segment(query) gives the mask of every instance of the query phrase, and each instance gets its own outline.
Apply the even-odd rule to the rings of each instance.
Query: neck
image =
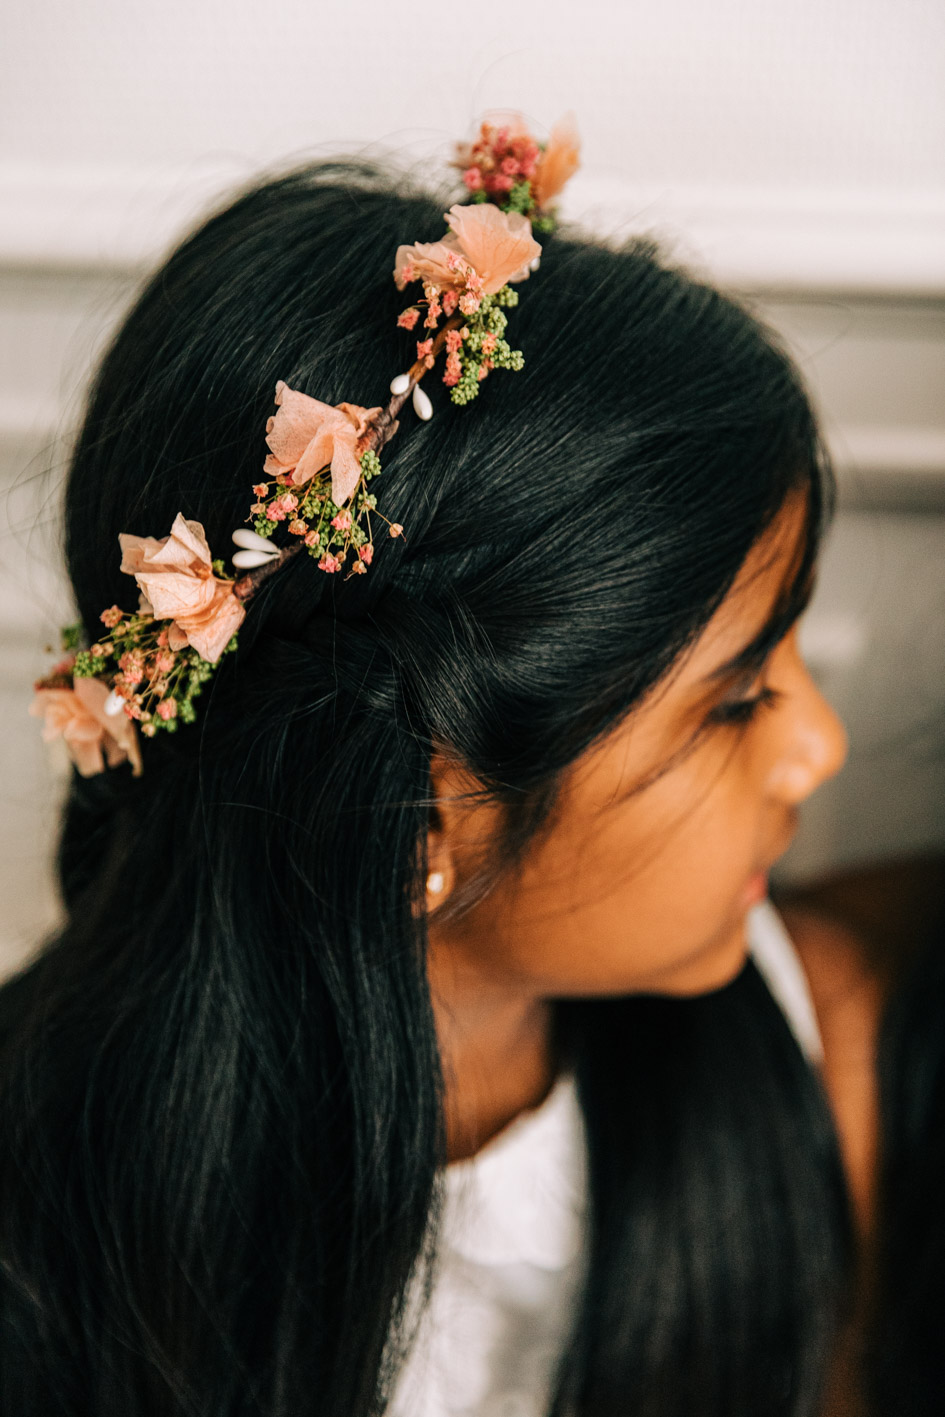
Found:
[[[438,931],[430,929],[428,971],[445,1084],[445,1113],[448,1162],[463,1159],[476,1153],[521,1112],[542,1102],[554,1080],[555,1068],[551,1044],[551,1005],[545,1000],[489,978],[467,962]]]

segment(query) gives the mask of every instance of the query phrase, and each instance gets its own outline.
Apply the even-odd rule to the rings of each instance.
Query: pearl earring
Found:
[[[426,885],[427,892],[435,895],[443,892],[445,884],[445,877],[443,872],[439,871],[434,871],[428,874]]]

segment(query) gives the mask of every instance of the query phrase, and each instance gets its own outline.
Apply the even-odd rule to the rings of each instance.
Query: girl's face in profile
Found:
[[[519,870],[509,872],[483,901],[458,918],[429,919],[431,978],[443,970],[453,983],[547,997],[644,991],[692,995],[721,986],[739,973],[746,954],[746,913],[765,895],[767,872],[793,839],[798,805],[842,766],[846,752],[845,730],[805,669],[794,630],[774,648],[760,672],[739,670],[739,656],[763,630],[792,569],[804,527],[804,502],[797,495],[751,551],[732,589],[689,654],[625,722],[573,766],[552,820],[528,850]],[[437,780],[441,828],[430,839],[430,869],[442,870],[448,885],[463,879],[483,842],[496,830],[498,808],[459,802],[463,785],[446,769]]]

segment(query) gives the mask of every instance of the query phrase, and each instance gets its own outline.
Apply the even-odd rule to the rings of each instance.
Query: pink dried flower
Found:
[[[103,611],[100,617],[101,621],[108,628],[112,628],[119,623],[122,618],[123,612],[116,604],[111,607]]]
[[[435,297],[430,300],[427,315],[424,322],[425,328],[435,328],[442,313],[442,307],[440,302]]]
[[[416,325],[420,315],[419,307],[411,306],[401,312],[397,321],[397,325],[408,330],[412,330]]]
[[[490,203],[472,206],[454,205],[447,214],[447,221],[462,253],[481,279],[484,293],[494,294],[509,281],[518,281],[528,278],[530,263],[541,251],[540,245],[533,239],[529,219],[516,212],[503,212]]]
[[[123,718],[104,714],[104,706],[110,691],[99,678],[83,677],[74,681],[73,687],[39,687],[28,712],[44,719],[42,739],[48,741],[61,736],[81,776],[88,777],[104,770],[105,765],[114,766],[128,759],[132,764],[135,777],[141,774],[141,757],[134,727]]]
[[[144,656],[139,650],[125,652],[119,659],[119,667],[126,683],[132,685],[139,683],[144,676]]]
[[[547,146],[542,153],[532,185],[534,199],[539,207],[545,208],[561,190],[580,165],[580,141],[573,112],[568,114],[553,127]]]
[[[304,538],[305,545],[309,547],[314,547],[319,545],[321,540],[320,534],[316,531],[312,530],[307,533]]]
[[[351,567],[351,574],[366,574],[367,568],[360,560],[356,560]]]
[[[267,442],[271,451],[264,468],[267,473],[286,476],[296,487],[306,483],[330,463],[331,470],[332,498],[338,506],[348,500],[355,490],[361,477],[358,442],[366,434],[369,423],[383,412],[380,407],[366,408],[346,403],[333,407],[291,389],[281,380],[276,387],[277,414],[267,423]]]
[[[169,650],[164,650],[156,655],[154,661],[154,667],[157,673],[162,674],[168,673],[175,665],[177,658],[176,654]]]
[[[216,662],[245,617],[245,607],[234,594],[232,582],[219,578],[213,573],[211,554],[200,522],[186,520],[179,512],[169,535],[160,541],[122,533],[119,537],[122,553],[121,571],[134,576],[142,593],[146,596],[156,620],[169,619],[167,644],[175,651],[190,643],[207,662]]]
[[[462,314],[468,316],[475,314],[481,306],[481,298],[477,295],[467,293],[460,296],[459,301],[459,307]]]
[[[172,697],[163,699],[158,705],[156,712],[161,719],[165,721],[175,718],[177,716],[178,706],[176,700]]]
[[[433,343],[432,337],[417,342],[417,359],[425,361],[432,355]]]
[[[497,342],[497,336],[493,331],[489,331],[483,336],[481,349],[483,354],[487,356],[494,352]]]
[[[298,536],[304,536],[308,530],[308,523],[301,519],[296,518],[289,524],[288,529],[289,533]]]
[[[329,553],[325,553],[318,562],[318,568],[328,573],[335,573],[341,570],[341,561]]]
[[[341,510],[331,521],[331,526],[340,531],[346,531],[350,529],[353,523],[351,515],[348,510]]]
[[[467,262],[480,279],[485,293],[494,294],[510,281],[527,279],[531,262],[542,250],[532,236],[530,221],[519,213],[502,211],[491,203],[473,205],[453,205],[445,216],[451,232],[439,242],[398,247],[393,277],[399,288],[403,289],[405,268],[417,271],[423,280],[442,290],[470,284],[464,267]]]
[[[253,486],[253,493],[258,499],[266,496],[268,492],[268,483],[258,483]]]
[[[162,648],[167,646],[169,641],[168,638],[168,633],[166,629],[159,632],[157,639],[157,645]]]
[[[390,525],[389,534],[391,538],[399,538],[403,533],[404,527],[398,523],[394,523]]]
[[[461,332],[455,329],[451,329],[446,332],[445,339],[445,344],[448,354],[454,354],[460,350],[463,340]]]
[[[442,294],[441,302],[444,314],[448,317],[454,313],[458,302],[458,292],[454,290],[445,290]]]
[[[372,561],[374,552],[374,548],[372,543],[368,542],[358,548],[358,556],[366,565],[370,565]]]
[[[462,173],[463,180],[469,191],[477,191],[481,189],[483,184],[482,174],[480,170],[477,166],[471,166]]]
[[[250,512],[255,515],[266,515],[267,511],[265,503],[257,502],[252,504],[251,503]]]
[[[461,361],[458,353],[450,353],[447,357],[445,365],[445,371],[443,377],[443,383],[448,387],[452,387],[459,383],[461,376]]]

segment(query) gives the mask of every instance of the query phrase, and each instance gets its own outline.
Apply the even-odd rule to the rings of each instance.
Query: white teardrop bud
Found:
[[[248,549],[235,552],[232,557],[232,562],[235,567],[242,570],[251,569],[268,563],[275,559],[274,555],[257,550]]]
[[[540,265],[540,255],[538,255],[532,259],[529,266],[530,271],[534,272],[538,270]]]
[[[106,699],[103,706],[104,712],[107,716],[113,717],[119,714],[123,711],[124,699],[113,690],[112,690]]]
[[[403,394],[408,391],[410,384],[410,377],[409,373],[403,373],[396,376],[391,380],[390,387],[390,391],[394,396]]]
[[[414,387],[412,399],[414,409],[419,418],[426,421],[433,417],[433,407],[429,398],[423,389],[418,385]]]
[[[274,556],[279,554],[278,548],[269,540],[259,535],[249,528],[239,528],[232,533],[232,540],[238,546],[250,550],[262,552]]]

